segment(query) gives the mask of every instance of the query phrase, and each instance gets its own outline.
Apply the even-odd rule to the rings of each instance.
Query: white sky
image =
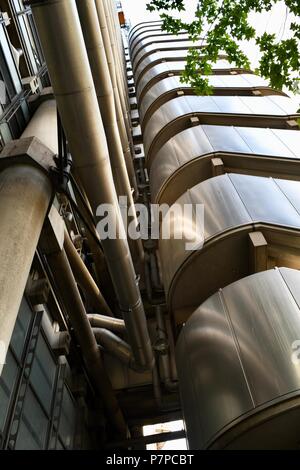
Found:
[[[161,424],[153,425],[148,425],[143,427],[143,432],[144,436],[146,436],[161,433],[163,432],[178,431],[183,429],[183,420],[176,420],[178,421],[169,422]],[[158,445],[156,444],[147,444],[147,450],[164,450],[162,451],[171,450],[187,450],[187,443],[185,438],[166,442]]]
[[[278,39],[278,40],[285,39],[291,34],[289,30],[290,24],[293,20],[293,15],[287,15],[287,10],[284,2],[282,1],[276,4],[271,11],[260,14],[253,14],[250,18],[253,25],[259,34],[263,34],[264,32],[275,33]],[[127,21],[131,23],[131,27],[140,22],[160,19],[158,12],[152,13],[146,10],[146,5],[150,0],[121,0]],[[247,42],[248,41],[242,43],[242,47],[249,58],[253,69],[257,67],[259,59],[259,50],[253,41]],[[184,13],[180,13],[180,18],[190,21],[194,18],[194,14],[198,0],[186,0],[185,2],[187,11]],[[299,96],[296,100],[299,101]]]
[[[123,7],[127,21],[131,20],[131,27],[140,22],[146,21],[159,20],[160,18],[158,12],[151,13],[146,10],[146,4],[151,2],[149,0],[122,0]],[[192,20],[197,4],[197,0],[186,0],[186,4],[188,7],[186,12],[180,14],[180,18],[188,20]]]

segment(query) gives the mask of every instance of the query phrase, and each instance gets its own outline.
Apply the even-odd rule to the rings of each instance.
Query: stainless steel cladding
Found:
[[[288,97],[280,96],[254,97],[244,96],[181,96],[162,105],[152,116],[149,120],[145,128],[144,135],[144,141],[148,169],[160,148],[171,138],[179,132],[194,125],[201,124],[234,125],[242,125],[252,127],[258,127],[289,128],[289,121],[295,121],[295,126],[297,127],[296,119],[300,116],[297,112],[297,104]]]
[[[300,180],[300,156],[299,133],[293,130],[203,125],[199,125],[185,130],[177,134],[166,143],[158,152],[151,166],[150,179],[152,201],[159,204],[166,203],[171,205],[186,191],[202,181],[213,177],[216,170],[215,163],[219,164],[219,171],[224,172],[250,173],[258,175],[275,176],[280,178]]]
[[[284,95],[284,93],[273,89],[268,86],[268,82],[256,75],[252,74],[244,74],[228,75],[211,75],[207,77],[209,85],[214,88],[212,91],[214,95],[239,95],[246,96],[261,95],[265,96],[270,95]],[[141,124],[143,128],[156,110],[165,103],[180,95],[179,93],[186,95],[196,95],[195,91],[190,85],[182,83],[179,76],[171,76],[163,79],[151,87],[144,95],[139,108]]]
[[[186,191],[176,202],[176,208],[172,205],[164,220],[174,220],[170,227],[170,237],[162,238],[159,243],[162,270],[169,309],[176,324],[182,324],[198,305],[219,289],[251,273],[252,268],[249,235],[253,232],[261,232],[267,243],[267,256],[265,269],[276,266],[285,266],[300,269],[300,182],[236,174],[225,174],[205,181]],[[204,212],[204,221],[200,221],[201,225],[193,227],[191,220],[185,220],[185,207],[193,207],[194,211],[202,205]],[[191,240],[192,230],[203,234],[203,245],[202,249],[186,250],[187,245]],[[183,232],[181,239],[176,238],[177,227],[183,227]]]
[[[133,57],[136,48],[141,46],[144,47],[144,45],[149,44],[149,40],[152,42],[156,42],[162,40],[163,42],[165,38],[165,36],[168,41],[170,41],[171,36],[170,34],[163,31],[159,28],[158,29],[153,31],[146,30],[142,32],[136,37],[135,37],[130,41],[130,45],[131,57]],[[185,35],[185,40],[186,38],[186,32],[182,32],[178,34],[180,35],[179,36]],[[151,39],[155,38],[155,40]]]
[[[181,33],[177,35],[168,34],[161,32],[154,34],[145,34],[145,37],[142,37],[140,34],[137,39],[131,43],[130,48],[132,61],[136,56],[136,55],[144,49],[145,50],[147,46],[152,45],[156,48],[156,44],[159,44],[159,48],[161,44],[165,45],[167,43],[172,43],[176,42],[187,41],[189,37],[187,33]],[[170,44],[166,47],[173,47],[173,44]]]
[[[183,328],[177,344],[177,363],[181,395],[189,445],[191,449],[299,449],[300,415],[300,369],[299,350],[300,328],[300,272],[284,268],[255,274],[228,286],[211,297],[196,310]]]
[[[134,72],[144,58],[153,53],[159,51],[163,51],[178,50],[182,49],[184,50],[189,48],[194,49],[198,49],[202,47],[203,43],[201,40],[195,42],[190,40],[184,39],[186,40],[180,40],[179,37],[176,41],[170,42],[166,41],[162,41],[161,37],[161,41],[152,44],[150,43],[136,53],[132,59],[133,72]]]
[[[208,78],[213,96],[198,96],[189,84],[182,83],[180,76],[185,67],[190,41],[183,35],[176,38],[158,33],[157,25],[148,26],[131,35],[131,48],[137,101],[149,175],[152,203],[160,204],[161,216],[159,249],[161,269],[169,313],[178,338],[176,350],[179,383],[189,446],[193,449],[299,448],[300,414],[300,354],[295,356],[294,345],[300,347],[300,212],[300,143],[298,105],[281,91],[273,89],[261,78],[228,62],[228,57],[221,53]],[[201,51],[203,41],[192,44]]]

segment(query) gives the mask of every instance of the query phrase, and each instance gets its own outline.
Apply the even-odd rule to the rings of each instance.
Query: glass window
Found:
[[[14,352],[20,361],[21,358],[28,330],[32,316],[32,312],[30,307],[25,298],[23,298],[21,304],[11,340],[11,346]]]
[[[47,434],[48,424],[48,419],[42,409],[32,391],[29,387],[26,394],[23,412],[16,443],[15,449],[20,450],[33,450],[44,449]]]
[[[18,367],[17,363],[13,357],[12,353],[9,350],[6,357],[6,363],[3,369],[2,373],[0,377],[0,431],[2,432],[4,428],[11,394],[13,390],[15,383],[18,371]]]
[[[59,435],[66,449],[72,449],[76,423],[76,409],[74,403],[66,386],[64,386],[63,398],[62,405],[60,421],[59,426]]]
[[[36,348],[34,361],[32,365],[31,373],[30,377],[30,381],[38,397],[48,413],[50,414],[53,391],[55,383],[56,371],[56,365],[53,359],[47,344],[45,340],[40,333],[37,344]]]

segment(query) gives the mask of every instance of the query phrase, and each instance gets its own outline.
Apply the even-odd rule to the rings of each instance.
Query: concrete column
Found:
[[[29,138],[11,142],[5,147],[0,156],[0,200],[0,310],[0,344],[6,355],[11,338],[38,241],[52,196],[52,186],[46,170],[52,165],[54,165],[52,152],[50,151],[36,139]],[[1,374],[4,360],[1,360],[0,369]]]

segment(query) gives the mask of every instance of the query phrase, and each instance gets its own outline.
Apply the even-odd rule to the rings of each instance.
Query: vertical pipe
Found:
[[[132,159],[132,154],[130,146],[131,130],[128,121],[128,116],[121,103],[122,95],[121,96],[117,85],[117,79],[112,48],[111,45],[110,36],[105,11],[103,0],[95,0],[96,7],[100,24],[104,46],[107,58],[115,100],[117,120],[125,158],[127,162],[127,166],[130,178],[137,195],[138,193],[137,185],[135,177]]]
[[[0,173],[0,258],[1,262],[0,275],[0,344],[5,353],[9,345],[17,316],[34,255],[45,218],[52,195],[52,187],[48,176],[43,170],[28,164],[19,164],[10,166]],[[2,371],[4,361],[0,360],[0,375]]]
[[[134,202],[131,190],[130,183],[123,154],[121,142],[117,124],[113,90],[100,27],[96,8],[94,0],[77,1],[77,7],[85,40],[87,50],[90,64],[103,122],[108,145],[113,174],[117,192],[119,196],[126,196],[130,210],[132,215],[131,219],[137,228],[138,224]],[[129,240],[130,247],[134,260],[143,261],[143,249],[141,239],[135,240]]]
[[[113,210],[118,234],[116,239],[109,237],[102,240],[102,244],[118,300],[126,325],[129,341],[132,348],[135,360],[139,367],[143,369],[152,367],[154,360],[145,314],[127,241],[124,231],[123,223],[114,186],[105,134],[80,24],[75,0],[49,0],[45,2],[32,4],[32,9],[43,48],[56,100],[75,166],[92,208],[95,215],[99,205],[107,204]]]

